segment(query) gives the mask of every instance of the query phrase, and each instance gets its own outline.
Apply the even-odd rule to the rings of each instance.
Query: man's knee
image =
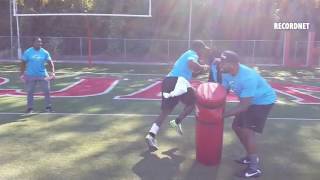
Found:
[[[164,108],[161,108],[161,114],[166,115],[170,114],[173,110],[175,108],[173,107],[168,107]]]
[[[193,110],[195,108],[195,104],[192,103],[190,104],[185,105],[185,108]]]
[[[233,131],[238,132],[242,131],[241,130],[241,128],[237,123],[233,122],[232,125],[232,127]]]

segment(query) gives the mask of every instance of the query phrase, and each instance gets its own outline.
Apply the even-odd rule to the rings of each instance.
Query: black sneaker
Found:
[[[47,113],[52,113],[53,112],[52,107],[46,107],[45,110]]]
[[[234,161],[240,164],[242,164],[246,165],[250,164],[250,161],[248,157],[245,157],[235,160]]]
[[[241,172],[235,175],[242,178],[254,178],[259,177],[262,173],[263,172],[259,169],[253,169],[249,167],[247,168]]]
[[[26,114],[30,114],[33,113],[33,109],[32,108],[28,108],[25,112]]]

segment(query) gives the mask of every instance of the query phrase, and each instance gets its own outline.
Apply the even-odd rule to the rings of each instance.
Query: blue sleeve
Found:
[[[197,63],[198,63],[198,58],[199,58],[197,54],[195,53],[191,53],[191,51],[188,55],[188,59],[187,57],[188,61],[191,60]]]
[[[241,91],[239,95],[240,98],[250,97],[254,97],[256,92],[257,86],[257,79],[255,78],[249,78],[251,79],[246,79],[242,84]]]
[[[211,77],[214,82],[217,82],[217,66],[214,64],[212,64],[210,69],[211,71],[211,76],[213,77]]]
[[[45,55],[45,61],[51,61],[52,60],[49,52],[48,51],[44,51]]]
[[[50,53],[47,53],[47,60],[50,61],[52,60]]]

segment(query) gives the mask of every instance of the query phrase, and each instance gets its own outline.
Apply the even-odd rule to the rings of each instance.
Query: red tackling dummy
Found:
[[[220,163],[222,150],[223,138],[223,115],[227,92],[221,85],[214,83],[202,83],[197,89],[196,94],[197,98],[196,111],[196,121],[197,119],[196,128],[196,159],[201,163],[205,165],[217,165]]]

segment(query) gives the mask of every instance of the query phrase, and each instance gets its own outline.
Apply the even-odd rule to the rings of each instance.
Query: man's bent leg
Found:
[[[252,154],[256,154],[257,152],[256,138],[256,134],[252,129],[246,128],[241,128],[241,131],[245,140],[243,141],[245,141],[245,145],[246,149],[248,155]]]
[[[157,134],[160,128],[160,127],[165,119],[166,119],[171,112],[172,112],[173,108],[171,109],[162,109],[160,113],[152,125],[151,130],[150,128],[149,133],[152,137],[156,138],[155,137]]]
[[[156,124],[160,127],[161,126],[163,122],[173,110],[173,108],[171,109],[162,109],[160,113],[154,122]]]
[[[257,149],[257,141],[256,139],[257,133],[262,133],[268,115],[273,105],[274,104],[269,104],[271,105],[254,105],[249,108],[246,119],[246,123],[241,130],[242,133],[244,137],[246,145],[245,145],[247,153],[247,156],[250,162],[249,167],[249,168],[254,169],[259,169],[259,158],[257,154],[258,150]]]
[[[162,96],[161,107],[161,111],[160,113],[152,125],[146,137],[145,138],[147,144],[149,148],[149,150],[154,151],[158,149],[156,140],[155,138],[158,133],[163,122],[172,111],[179,101],[179,97],[173,97],[165,98],[162,93],[167,93],[172,91],[173,90],[175,86],[177,81],[177,77],[166,77],[162,82],[162,90],[161,92]]]
[[[194,107],[194,105],[186,105],[183,110],[176,119],[170,121],[169,123],[172,128],[175,128],[178,134],[183,135],[183,132],[181,123],[183,119],[193,111]]]
[[[193,110],[195,106],[193,104],[191,105],[186,105],[183,110],[176,119],[176,123],[179,124],[180,124],[185,117],[192,113]]]
[[[145,139],[150,151],[154,151],[158,150],[158,144],[157,146],[156,136],[158,133],[160,129],[160,127],[163,122],[171,112],[172,112],[173,108],[171,109],[162,109],[159,115],[154,122],[151,127],[148,133],[145,138]]]
[[[245,148],[247,152],[247,157],[250,163],[249,164],[249,168],[254,169],[259,169],[259,158],[257,154],[257,147],[256,134],[254,130],[247,128],[241,128],[241,131],[244,137],[246,144]]]
[[[241,126],[240,128],[237,122],[235,121],[237,120],[234,120],[232,126],[232,128],[240,141],[241,145],[242,144],[246,151],[247,151],[246,146],[247,148],[247,145],[245,137],[242,131],[242,130]]]
[[[176,129],[177,133],[181,135],[183,134],[183,133],[181,125],[182,120],[187,116],[192,113],[193,110],[195,106],[196,100],[195,92],[194,91],[192,87],[188,88],[186,93],[179,96],[180,101],[184,104],[185,104],[185,106],[183,110],[178,116],[175,120],[170,121],[170,126]]]
[[[178,116],[175,121],[176,124],[180,124],[185,117],[192,113],[193,110],[195,106],[196,100],[195,92],[194,92],[193,88],[188,88],[187,93],[184,94],[179,97],[182,103],[186,105],[185,106],[183,110]]]

